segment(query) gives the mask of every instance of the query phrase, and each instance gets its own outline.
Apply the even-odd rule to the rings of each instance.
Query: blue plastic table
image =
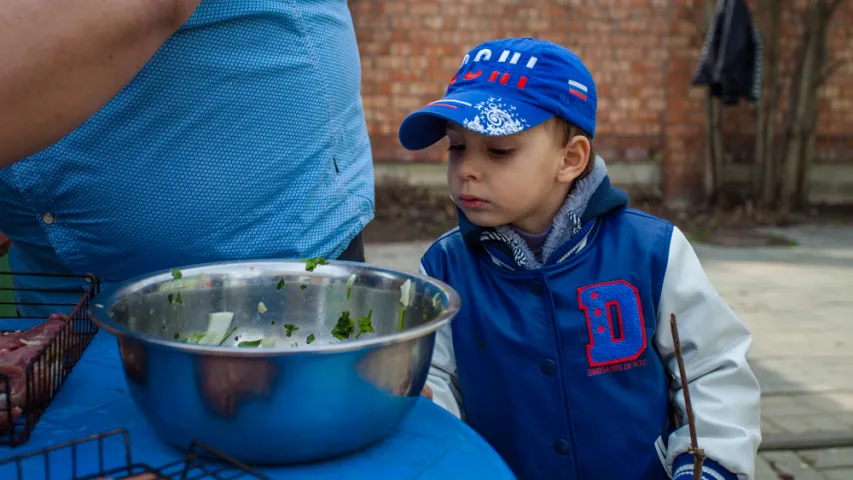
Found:
[[[403,422],[394,436],[364,451],[332,461],[291,467],[256,468],[271,479],[410,479],[487,478],[491,480],[515,479],[507,466],[485,441],[463,423],[426,399],[420,399],[409,417]],[[125,428],[130,434],[133,463],[142,463],[156,467],[181,459],[187,454],[162,443],[129,397],[114,337],[102,331],[97,335],[36,427],[29,442],[16,448],[0,447],[0,461],[24,453],[119,428]],[[66,479],[71,477],[71,454],[51,454],[50,479]],[[23,480],[39,480],[45,478],[44,460],[39,456],[24,462]],[[97,472],[97,455],[86,456],[87,449],[81,448],[78,455],[78,472],[80,476]],[[114,451],[115,467],[125,465],[122,444],[115,436],[116,444],[105,448],[106,452]],[[18,478],[13,464],[0,467],[0,479],[9,480]],[[97,453],[90,447],[90,454]]]

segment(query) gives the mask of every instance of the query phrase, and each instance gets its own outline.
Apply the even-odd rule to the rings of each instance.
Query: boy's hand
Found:
[[[422,391],[421,395],[430,400],[433,400],[433,393],[431,388],[427,385],[426,384],[422,390]]]

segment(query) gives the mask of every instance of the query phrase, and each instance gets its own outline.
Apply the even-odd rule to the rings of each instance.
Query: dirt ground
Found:
[[[743,246],[791,245],[790,241],[760,233],[755,227],[787,226],[808,224],[831,225],[853,225],[853,207],[815,207],[783,216],[770,212],[755,211],[748,204],[723,202],[715,208],[694,207],[683,211],[673,211],[655,199],[632,199],[631,206],[668,220],[679,226],[692,240],[718,245]],[[376,186],[376,217],[364,231],[365,242],[374,243],[388,243],[432,240],[456,226],[456,210],[450,198],[443,192],[401,183],[383,183]]]

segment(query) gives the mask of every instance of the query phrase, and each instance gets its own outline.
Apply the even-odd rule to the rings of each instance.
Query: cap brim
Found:
[[[505,136],[515,134],[534,127],[554,116],[552,113],[523,101],[508,96],[498,97],[493,92],[461,91],[431,103],[406,117],[400,127],[398,135],[401,143],[407,150],[421,150],[439,142],[446,134],[446,125],[449,120],[477,133],[492,136]]]

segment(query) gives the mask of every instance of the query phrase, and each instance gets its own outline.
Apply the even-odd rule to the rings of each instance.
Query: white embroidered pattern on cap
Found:
[[[514,134],[520,132],[529,127],[528,122],[523,118],[519,118],[515,106],[509,106],[501,102],[500,98],[489,98],[488,101],[479,103],[474,106],[479,112],[473,120],[465,119],[463,125],[470,130],[480,134],[492,136],[504,136]]]

